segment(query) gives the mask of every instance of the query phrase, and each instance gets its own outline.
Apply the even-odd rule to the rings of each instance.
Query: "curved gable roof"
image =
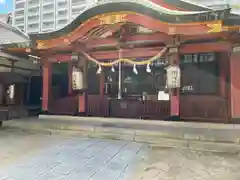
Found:
[[[19,29],[8,24],[1,22],[0,23],[0,45],[8,44],[12,43],[25,42],[30,40],[28,35],[27,34],[23,32]]]
[[[201,21],[208,21],[209,17],[215,17],[219,20],[222,20],[228,16],[230,12],[230,9],[226,9],[215,11],[211,10],[191,11],[192,12],[185,11],[171,10],[163,7],[148,0],[121,0],[119,1],[111,1],[106,3],[100,3],[87,9],[68,25],[61,29],[53,32],[38,34],[30,34],[30,38],[34,40],[46,40],[50,38],[52,39],[60,37],[65,34],[69,33],[75,29],[88,20],[97,16],[109,13],[129,12],[146,15],[158,20],[168,23],[173,24],[180,24],[196,22]]]
[[[30,39],[28,35],[25,33],[24,33],[19,29],[8,24],[1,22],[0,23],[0,48],[9,47],[29,47],[30,43]]]

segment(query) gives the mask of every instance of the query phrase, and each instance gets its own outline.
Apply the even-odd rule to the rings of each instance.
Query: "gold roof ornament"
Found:
[[[212,33],[222,32],[223,30],[222,23],[220,22],[213,24],[208,24],[206,25],[212,29],[207,32]]]

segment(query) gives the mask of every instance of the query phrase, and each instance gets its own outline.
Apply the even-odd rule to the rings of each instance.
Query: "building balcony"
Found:
[[[42,4],[43,6],[47,6],[52,5],[54,6],[55,2],[54,4],[54,1],[48,1],[50,0],[46,1],[43,1]]]
[[[56,9],[58,10],[55,10],[59,12],[60,11],[68,11],[69,9],[69,7],[68,6],[64,7],[60,7],[58,5]]]
[[[68,21],[69,17],[68,18],[68,14],[64,15],[62,15],[58,16],[60,15],[56,16],[56,19],[57,21],[66,20]]]
[[[15,0],[16,4],[25,3],[25,0],[16,0],[16,2]]]
[[[25,23],[24,20],[22,21],[15,21],[15,26],[24,26]]]
[[[37,18],[31,18],[30,16],[30,19],[28,18],[27,24],[32,24],[39,23],[40,22],[40,18],[39,17]]]
[[[34,7],[28,7],[27,11],[29,12],[27,13],[39,13],[40,11],[40,7],[38,6]]]
[[[52,24],[50,23],[54,24],[55,17],[54,19],[54,17],[52,18],[42,19],[42,20],[43,23]]]
[[[27,30],[28,34],[29,33],[39,32],[40,30],[39,24],[30,24],[32,25],[28,25]]]
[[[24,14],[22,15],[15,16],[15,18],[13,19],[18,20],[24,20]]]
[[[71,6],[76,6],[84,4],[86,5],[87,4],[87,0],[72,0],[71,4],[73,5]]]
[[[68,19],[64,18],[66,19],[58,19],[57,22],[57,26],[58,26],[61,25],[59,26],[66,25],[68,23]]]
[[[24,32],[25,30],[24,25],[15,25],[17,28]]]
[[[74,5],[72,3],[72,9],[83,9],[84,10],[86,8],[87,4],[86,3],[82,4]]]
[[[49,14],[53,13],[54,15],[55,10],[53,9],[44,9],[43,7],[42,11],[42,15]]]
[[[33,16],[39,15],[39,11],[31,12],[33,11],[27,13],[27,15],[28,17]]]
[[[24,13],[25,7],[21,8],[17,8],[15,9],[15,13],[20,12],[22,12],[23,11]]]
[[[40,6],[40,4],[28,4],[28,9],[33,8],[39,8]]]

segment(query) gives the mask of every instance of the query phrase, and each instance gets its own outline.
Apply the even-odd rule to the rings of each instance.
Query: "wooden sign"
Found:
[[[235,46],[237,47],[233,47],[233,52],[235,53],[239,53],[240,51],[240,46]]]
[[[215,54],[213,53],[205,53],[203,54],[199,54],[199,60],[200,64],[202,62],[211,62],[215,60]]]
[[[181,60],[182,65],[183,64],[192,63],[196,63],[211,62],[216,60],[216,56],[215,53],[202,53],[200,54],[185,54]]]
[[[78,54],[77,53],[73,53],[71,56],[71,61],[77,61],[78,59]]]

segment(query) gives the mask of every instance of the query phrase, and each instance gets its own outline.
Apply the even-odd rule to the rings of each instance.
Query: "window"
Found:
[[[218,93],[218,64],[216,60],[216,54],[212,53],[207,53],[203,54],[188,54],[181,56],[181,59],[180,64],[182,76],[181,77],[181,82],[182,86],[181,89],[181,93],[186,94],[196,93],[199,94],[211,94]]]

